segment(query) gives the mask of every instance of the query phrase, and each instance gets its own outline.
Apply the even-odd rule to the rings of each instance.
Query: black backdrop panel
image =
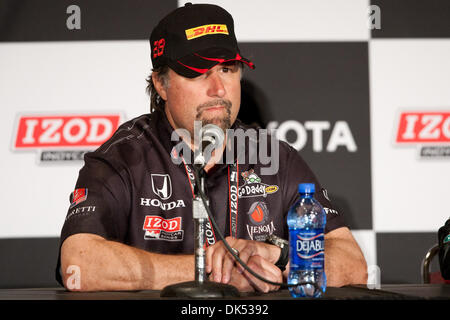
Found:
[[[57,261],[59,246],[59,238],[19,238],[15,239],[0,239],[0,288],[20,288],[43,287],[57,287],[61,286],[55,281],[55,270]]]
[[[381,283],[422,283],[421,270],[421,263],[429,249],[437,243],[437,233],[428,232],[420,233],[405,232],[403,233],[377,233],[376,237],[377,249],[377,263],[380,268],[381,274]],[[437,255],[432,261],[430,272],[440,272]]]
[[[381,25],[381,29],[372,29],[372,38],[435,38],[450,37],[450,1],[446,0],[372,0],[371,5],[377,5],[380,9]]]
[[[370,153],[370,126],[368,60],[368,46],[366,42],[292,43],[244,43],[240,46],[242,54],[252,60],[256,65],[256,70],[245,70],[243,85],[243,100],[241,108],[241,116],[247,121],[258,120],[263,126],[272,121],[278,122],[278,127],[286,121],[295,120],[305,127],[305,122],[318,121],[328,122],[329,130],[322,130],[322,151],[314,151],[313,145],[314,137],[312,130],[307,130],[307,141],[300,152],[317,175],[323,186],[328,189],[331,200],[340,211],[344,213],[349,226],[354,229],[372,229],[372,223]],[[337,122],[346,122],[357,149],[352,153],[347,146],[340,146],[334,151],[326,151]],[[301,134],[294,129],[285,134],[288,142],[296,142]]]
[[[154,1],[140,0],[125,1],[121,0],[41,0],[37,1],[31,0],[1,0],[0,5],[0,41],[20,41],[95,40],[148,39],[151,31],[158,21],[168,13],[177,8],[177,0],[158,1],[156,6]],[[71,10],[67,14],[67,8],[72,5],[78,6],[80,29],[68,29],[67,20],[73,24],[75,11]]]

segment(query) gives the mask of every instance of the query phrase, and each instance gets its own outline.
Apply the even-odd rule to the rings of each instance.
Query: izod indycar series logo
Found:
[[[165,219],[159,216],[146,216],[144,221],[143,230],[145,230],[144,239],[147,240],[154,240],[177,241],[182,241],[183,239],[184,230],[181,229],[182,221],[182,217],[177,217],[170,219]]]
[[[19,115],[16,125],[13,142],[13,150],[39,151],[39,162],[83,160],[84,153],[95,149],[109,139],[117,129],[122,119],[121,113],[108,113],[106,114],[81,114],[59,115]]]
[[[253,169],[240,173],[244,180],[244,184],[239,187],[238,196],[240,198],[254,197],[261,196],[265,197],[269,194],[275,193],[279,189],[277,185],[268,185],[261,182],[261,178],[255,174]]]
[[[435,112],[424,112],[411,111],[409,112],[402,112],[400,113],[395,136],[395,141],[396,145],[411,146],[417,146],[419,150],[419,154],[421,158],[435,158],[450,157],[450,111],[442,112],[443,111]]]

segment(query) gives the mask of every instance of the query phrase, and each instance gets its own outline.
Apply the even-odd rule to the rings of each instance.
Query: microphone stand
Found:
[[[203,162],[202,165],[194,164],[194,172],[200,185],[196,185],[194,192],[195,197],[193,201],[194,237],[195,271],[195,280],[167,286],[160,293],[160,297],[173,297],[198,299],[205,298],[215,298],[238,297],[240,296],[238,291],[234,286],[226,284],[209,281],[205,272],[206,255],[205,244],[205,225],[208,218],[208,214],[200,195],[199,189],[205,195],[205,172],[203,168],[207,164]],[[205,199],[208,205],[210,200]]]

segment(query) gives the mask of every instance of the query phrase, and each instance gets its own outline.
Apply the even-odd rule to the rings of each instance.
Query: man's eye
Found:
[[[231,68],[225,67],[224,67],[223,66],[222,71],[226,73],[232,70],[229,69]]]

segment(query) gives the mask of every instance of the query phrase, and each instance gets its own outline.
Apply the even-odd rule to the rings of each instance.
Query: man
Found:
[[[85,291],[161,289],[170,284],[194,280],[192,201],[194,186],[191,176],[190,151],[174,155],[175,142],[171,140],[175,130],[185,129],[193,138],[195,131],[194,120],[217,125],[222,129],[249,129],[236,119],[240,106],[240,82],[243,65],[254,68],[253,64],[241,56],[234,33],[233,19],[230,14],[218,6],[187,4],[168,15],[155,27],[150,38],[152,61],[154,70],[149,80],[153,113],[134,119],[122,125],[110,140],[93,153],[87,154],[71,199],[71,204],[61,235],[60,265],[57,276],[68,289]],[[248,160],[248,147],[227,144],[217,150],[206,166],[206,191],[214,217],[229,243],[255,272],[274,282],[282,282],[288,273],[287,252],[279,242],[289,237],[286,222],[287,211],[297,198],[297,184],[303,182],[316,183],[317,198],[328,211],[325,241],[325,264],[329,287],[366,282],[366,264],[362,253],[348,229],[343,224],[341,215],[334,210],[313,174],[295,150],[281,141],[278,150],[281,169],[275,174],[265,176],[260,173],[267,165],[239,161],[235,154],[230,163],[223,161],[225,148],[243,152]],[[206,231],[207,239],[206,270],[210,280],[233,285],[242,291],[271,291],[279,289],[255,278],[235,263],[209,222]],[[79,270],[79,286],[70,285],[74,275],[72,270]],[[197,146],[194,140],[184,137],[184,142],[194,151]],[[174,157],[182,160],[175,164]]]
[[[450,248],[450,217],[446,222],[438,231],[439,256],[439,263],[442,277],[449,283],[450,277],[450,252],[449,254]]]

